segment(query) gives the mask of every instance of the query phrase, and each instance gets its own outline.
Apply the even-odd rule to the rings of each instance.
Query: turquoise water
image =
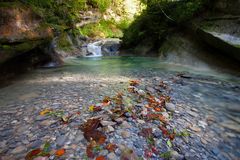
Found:
[[[225,68],[221,68],[201,66],[194,67],[190,65],[186,64],[178,64],[166,62],[161,60],[157,57],[98,57],[96,58],[70,58],[66,59],[65,66],[57,70],[70,72],[75,73],[79,73],[83,72],[84,73],[92,74],[109,75],[107,76],[115,75],[119,75],[132,74],[132,72],[138,72],[139,74],[143,73],[151,71],[168,74],[169,73],[188,73],[193,75],[206,76],[218,79],[234,81],[239,82],[240,72],[235,72],[226,70]],[[146,77],[148,74],[146,73]]]

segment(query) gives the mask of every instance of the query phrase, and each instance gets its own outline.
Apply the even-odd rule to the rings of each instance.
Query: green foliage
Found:
[[[179,1],[165,0],[141,0],[147,7],[139,17],[137,17],[130,27],[124,32],[123,42],[125,47],[127,47],[138,44],[142,40],[148,38],[146,37],[150,37],[156,42],[160,41],[165,36],[169,29],[173,28],[186,22],[191,19],[209,3],[209,0],[183,0]]]
[[[115,22],[113,21],[107,20],[109,21],[102,20],[98,23],[94,24],[89,24],[83,27],[78,29],[80,33],[81,34],[85,36],[92,37],[105,38],[122,37],[122,32]]]
[[[106,11],[107,8],[111,6],[111,1],[107,0],[64,0],[60,1],[52,0],[21,0],[31,6],[35,12],[37,12],[41,17],[45,19],[45,21],[58,29],[62,29],[62,28],[58,26],[68,26],[69,28],[73,28],[74,24],[80,21],[79,13],[81,11],[83,11],[88,9],[90,5],[94,7],[99,9],[102,12]]]
[[[93,7],[98,8],[100,8],[98,9],[102,12],[105,12],[107,8],[109,8],[111,4],[111,1],[109,0],[88,0],[88,3],[92,5]]]

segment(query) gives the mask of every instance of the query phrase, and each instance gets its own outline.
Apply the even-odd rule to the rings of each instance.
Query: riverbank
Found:
[[[142,157],[152,159],[170,158],[177,159],[238,159],[240,152],[238,148],[239,140],[239,110],[238,105],[240,101],[239,97],[240,89],[239,81],[231,81],[219,80],[213,77],[179,72],[169,69],[155,69],[151,60],[144,63],[135,59],[135,63],[125,61],[119,64],[122,68],[116,67],[116,61],[107,61],[93,62],[87,61],[85,65],[70,64],[58,69],[48,70],[37,70],[17,81],[12,85],[1,89],[0,95],[1,117],[0,129],[1,133],[0,154],[2,159],[22,159],[32,150],[43,147],[46,142],[50,143],[49,153],[54,156],[56,150],[64,149],[64,154],[58,159],[87,159],[86,147],[93,149],[95,157],[102,155],[107,159],[118,159],[122,156]],[[94,117],[100,117],[101,126],[95,125],[94,131],[103,133],[107,138],[98,145],[88,141],[84,131],[81,126]],[[160,100],[160,96],[171,96],[170,100],[165,99],[166,105],[161,106],[161,110],[145,105],[150,103],[149,94]],[[123,95],[124,113],[117,112],[117,105],[114,99],[121,91]],[[106,107],[96,108],[107,102]],[[137,92],[133,91],[131,86],[136,87]],[[138,99],[138,95],[143,95],[142,99]],[[134,64],[139,67],[134,67],[129,64]],[[156,114],[163,116],[156,118]],[[59,118],[56,113],[61,113]],[[138,80],[131,83],[130,80]],[[170,134],[174,135],[173,139]]]

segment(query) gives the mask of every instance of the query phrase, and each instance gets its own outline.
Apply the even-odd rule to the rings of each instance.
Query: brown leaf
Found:
[[[136,86],[140,84],[140,81],[138,80],[130,80],[129,82],[130,86]]]
[[[99,127],[100,123],[100,119],[98,118],[94,118],[96,119],[88,119],[86,123],[84,123],[81,127],[80,125],[80,129],[84,132],[86,132],[90,131],[95,130]]]
[[[101,131],[95,130],[92,130],[84,132],[84,136],[88,141],[92,141],[92,140],[96,141],[97,144],[101,144],[105,143],[106,137]]]
[[[117,146],[117,145],[110,143],[105,147],[109,152],[114,152],[116,150]]]
[[[138,134],[146,138],[152,137],[153,136],[152,129],[153,128],[143,128],[141,132]]]

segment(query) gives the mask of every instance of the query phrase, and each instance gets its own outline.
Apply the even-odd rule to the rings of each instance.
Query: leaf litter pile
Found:
[[[91,105],[87,108],[87,112],[91,113],[92,117],[86,120],[83,124],[79,124],[78,129],[82,131],[85,139],[87,140],[85,155],[82,159],[88,159],[105,160],[110,159],[105,155],[101,155],[101,150],[108,150],[109,153],[114,153],[118,147],[121,151],[120,158],[122,160],[130,160],[151,159],[154,155],[163,159],[168,159],[172,157],[175,136],[181,136],[185,137],[190,135],[186,130],[178,131],[169,124],[170,120],[171,122],[174,111],[167,112],[166,108],[166,104],[171,102],[171,97],[167,95],[171,92],[170,87],[161,80],[156,88],[144,87],[139,80],[130,80],[128,86],[124,92],[119,92],[112,96],[105,96],[103,100],[100,103]],[[160,146],[156,144],[156,140],[160,138],[155,136],[153,133],[153,128],[139,127],[140,132],[137,135],[145,138],[147,145],[142,156],[137,155],[133,149],[117,144],[115,144],[108,140],[108,134],[115,132],[116,129],[125,125],[125,129],[132,127],[127,122],[129,118],[141,124],[153,123],[153,121],[158,121],[158,126],[162,141],[167,146],[167,150],[163,152]],[[57,150],[51,150],[49,142],[45,142],[42,148],[36,148],[27,153],[25,157],[26,160],[39,160],[58,159],[67,154],[67,152],[64,148],[60,148]],[[41,117],[46,115],[57,118],[60,124],[66,125],[72,122],[77,117],[81,116],[81,112],[69,114],[65,114],[64,111],[46,108],[39,113]],[[157,92],[153,92],[154,89]]]

